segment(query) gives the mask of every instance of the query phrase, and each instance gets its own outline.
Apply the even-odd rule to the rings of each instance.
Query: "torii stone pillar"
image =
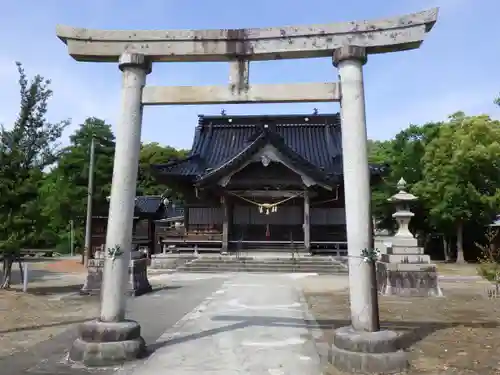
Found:
[[[367,61],[366,49],[359,46],[348,45],[334,50],[333,63],[338,69],[341,91],[341,113],[343,166],[348,254],[351,326],[339,328],[334,335],[334,342],[330,349],[329,358],[336,367],[345,371],[380,372],[392,372],[406,369],[409,365],[407,354],[398,347],[398,333],[380,329],[376,285],[373,284],[371,265],[363,260],[362,250],[373,248],[372,231],[370,175],[367,150],[367,138],[363,70],[363,66]]]
[[[141,142],[142,108],[141,97],[147,74],[151,73],[151,64],[146,56],[135,53],[124,53],[120,56],[119,67],[122,72],[122,86],[121,117],[116,130],[116,143],[106,241],[106,254],[103,277],[100,320],[83,324],[80,328],[80,337],[76,339],[70,352],[70,360],[80,361],[89,366],[111,365],[136,358],[145,350],[145,343],[141,335],[140,325],[134,321],[125,319],[125,306],[127,297],[129,277],[129,267],[131,256],[132,231],[139,157]]]
[[[356,330],[368,332],[374,331],[378,326],[378,322],[374,322],[370,307],[377,301],[372,301],[372,282],[367,263],[362,260],[361,251],[372,247],[371,216],[371,203],[370,176],[367,153],[367,139],[363,74],[363,65],[367,62],[366,52],[363,47],[351,46],[347,46],[334,50],[333,63],[338,69],[341,87],[341,115],[344,184],[347,239],[348,244],[350,299],[352,327]]]

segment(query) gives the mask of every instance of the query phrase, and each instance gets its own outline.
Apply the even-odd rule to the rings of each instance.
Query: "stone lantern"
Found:
[[[406,182],[402,177],[396,185],[399,191],[387,200],[394,203],[396,212],[392,215],[398,223],[398,230],[394,235],[385,237],[385,249],[377,265],[377,280],[379,292],[386,295],[425,296],[439,296],[443,294],[438,285],[437,267],[432,263],[429,255],[424,254],[424,249],[418,246],[418,241],[409,230],[409,224],[414,215],[410,208],[411,203],[417,200],[416,196],[406,191]]]
[[[395,203],[396,212],[392,216],[398,224],[398,230],[394,236],[400,238],[409,238],[413,239],[412,244],[413,245],[417,246],[417,241],[409,230],[409,224],[414,214],[410,209],[410,203],[417,200],[418,198],[412,194],[405,191],[406,185],[406,181],[402,178],[398,181],[397,186],[399,192],[388,199],[391,202]]]

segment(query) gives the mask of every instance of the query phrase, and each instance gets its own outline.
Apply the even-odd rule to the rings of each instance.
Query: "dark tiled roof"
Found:
[[[146,214],[155,214],[162,210],[163,210],[163,197],[159,196],[136,196],[135,203],[136,211]]]
[[[323,180],[333,180],[342,174],[342,154],[340,120],[340,114],[328,114],[326,115],[286,115],[264,116],[200,116],[191,151],[186,159],[172,161],[167,164],[152,166],[156,173],[173,176],[185,176],[197,181],[201,181],[214,175],[216,171],[224,170],[245,161],[249,157],[267,143],[271,143],[288,158],[314,178],[319,178]]]

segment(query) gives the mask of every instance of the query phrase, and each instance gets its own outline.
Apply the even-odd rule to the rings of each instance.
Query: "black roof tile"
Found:
[[[136,196],[135,201],[135,207],[138,212],[146,214],[154,214],[159,212],[163,207],[163,198],[160,196]]]
[[[292,160],[298,163],[312,173],[316,174],[321,173],[326,180],[335,178],[342,174],[342,150],[340,120],[340,114],[327,114],[323,115],[221,116],[199,116],[199,123],[196,129],[192,149],[186,159],[172,161],[166,164],[153,166],[155,172],[164,175],[189,177],[195,181],[201,180],[215,170],[220,169],[243,156],[238,154],[252,153],[260,148],[253,150],[252,145],[257,141],[262,142],[264,134],[270,142],[280,144],[282,148]]]

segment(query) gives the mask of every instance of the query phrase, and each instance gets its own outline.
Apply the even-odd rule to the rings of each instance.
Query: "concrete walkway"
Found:
[[[135,375],[154,375],[168,373],[179,375],[197,374],[224,375],[248,374],[255,375],[321,375],[319,358],[311,339],[310,332],[304,321],[304,307],[299,294],[295,288],[293,279],[284,275],[233,274],[221,287],[194,310],[183,318],[175,327],[161,336],[154,346],[156,350],[148,360],[127,373]]]

